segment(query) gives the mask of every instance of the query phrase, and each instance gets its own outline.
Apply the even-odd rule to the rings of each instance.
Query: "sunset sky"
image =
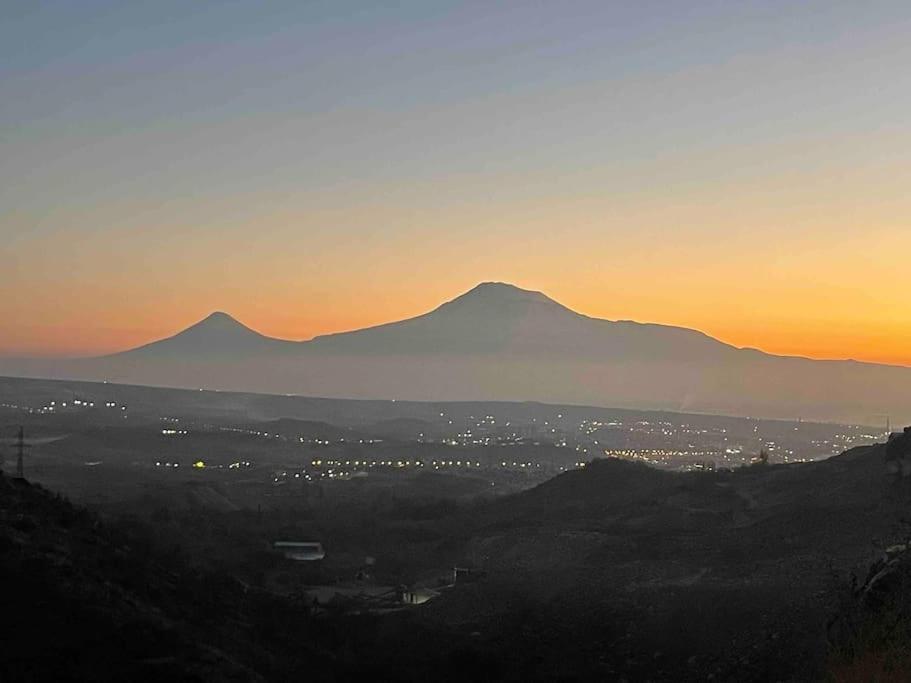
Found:
[[[300,339],[421,314],[484,280],[505,281],[544,293],[585,314],[693,327],[733,344],[813,357],[866,359],[911,365],[911,3],[899,2],[686,1],[446,3],[402,1],[389,10],[374,2],[7,2],[0,3],[0,355],[71,355],[114,351],[171,334],[219,309],[268,335]]]

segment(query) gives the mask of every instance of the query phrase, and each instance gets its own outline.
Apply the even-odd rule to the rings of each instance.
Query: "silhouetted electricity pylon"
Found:
[[[25,444],[24,437],[24,429],[21,425],[18,430],[18,434],[16,442],[17,455],[16,470],[15,478],[19,479],[24,479],[24,457],[25,451],[29,446]]]
[[[881,414],[879,415],[874,415],[869,418],[873,420],[885,418],[885,423],[886,437],[888,438],[892,431],[891,421],[891,417],[888,415]]]

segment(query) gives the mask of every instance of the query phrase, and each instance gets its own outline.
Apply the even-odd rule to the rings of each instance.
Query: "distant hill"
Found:
[[[343,441],[356,441],[371,438],[367,433],[349,428],[336,426],[325,422],[287,418],[283,418],[250,427],[280,435],[292,440],[314,441],[319,440],[334,442]]]
[[[108,357],[65,361],[0,361],[0,375],[106,380],[113,382],[346,398],[433,401],[532,401],[754,416],[861,422],[881,421],[883,415],[911,422],[911,368],[847,361],[824,361],[770,355],[756,350],[736,348],[694,330],[662,325],[597,319],[574,312],[543,294],[500,283],[485,283],[423,315],[403,321],[296,342],[265,337],[220,312],[171,337]]]

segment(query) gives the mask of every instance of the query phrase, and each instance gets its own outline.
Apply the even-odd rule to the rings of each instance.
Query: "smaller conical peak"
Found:
[[[171,336],[125,352],[129,354],[144,353],[161,353],[165,354],[184,353],[207,355],[224,352],[247,351],[257,348],[264,341],[271,343],[279,341],[264,336],[241,323],[227,313],[217,311]]]
[[[194,331],[206,330],[218,332],[228,332],[232,331],[249,330],[246,326],[230,315],[222,311],[217,311],[212,313],[203,319],[186,329],[185,332]]]
[[[215,311],[210,314],[199,322],[197,325],[218,325],[222,326],[229,325],[242,325],[234,317],[223,311]]]
[[[223,311],[214,311],[205,318],[202,322],[237,322],[237,320],[227,313]]]

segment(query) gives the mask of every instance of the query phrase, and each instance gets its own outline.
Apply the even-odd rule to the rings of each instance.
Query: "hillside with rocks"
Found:
[[[195,563],[181,545],[195,546],[193,525],[228,519],[216,511],[168,514],[169,532],[158,533],[138,518],[106,520],[28,482],[0,477],[0,572],[16,622],[6,622],[0,676],[12,680],[82,679],[133,680],[284,680],[305,669],[313,681],[381,677],[385,680],[540,680],[756,681],[861,680],[865,667],[899,666],[909,627],[904,558],[895,563],[896,546],[908,543],[911,479],[888,465],[894,457],[911,454],[911,437],[902,434],[885,445],[858,448],[821,462],[786,465],[759,464],[734,470],[669,473],[624,460],[600,459],[523,492],[497,499],[428,508],[413,516],[400,505],[359,509],[355,498],[320,523],[342,545],[346,533],[362,536],[369,516],[369,536],[394,540],[399,559],[419,570],[431,556],[470,570],[469,578],[445,589],[427,605],[380,614],[351,605],[314,614],[307,603],[236,577],[229,533],[217,548],[224,560]],[[256,514],[236,511],[231,518],[248,530],[257,529]],[[272,514],[290,524],[296,517],[290,510]]]

